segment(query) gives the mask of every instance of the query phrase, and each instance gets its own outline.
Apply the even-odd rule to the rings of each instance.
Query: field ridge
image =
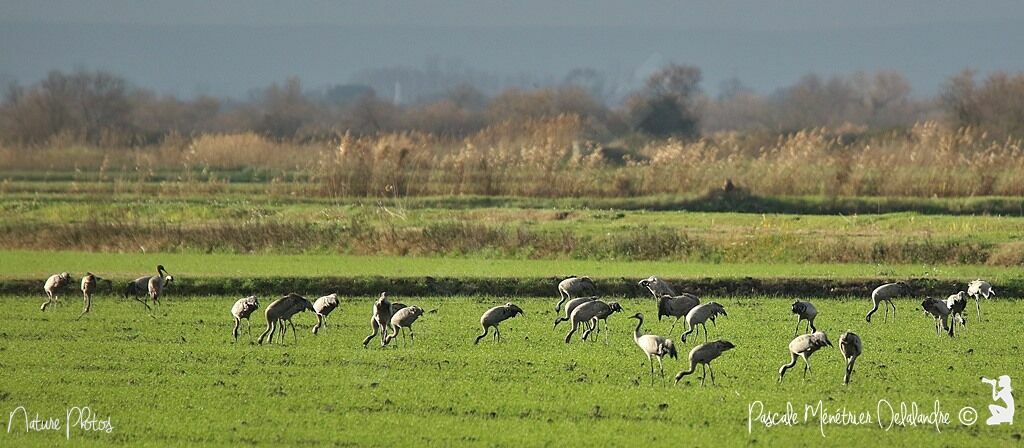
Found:
[[[555,277],[408,277],[359,276],[353,277],[233,277],[176,278],[168,290],[167,296],[278,295],[293,292],[310,295],[337,292],[344,296],[374,296],[384,291],[397,296],[488,296],[546,298],[557,298],[556,285],[560,279]],[[800,278],[706,277],[702,278],[666,278],[677,290],[712,296],[758,297],[769,296],[809,296],[833,298],[868,297],[876,286],[895,280],[891,278]],[[911,287],[910,297],[930,296],[942,299],[964,288],[968,279],[903,278]],[[650,295],[648,291],[638,286],[634,277],[595,277],[601,296],[638,298]],[[0,294],[23,295],[42,295],[41,279],[0,279]],[[1024,280],[1010,280],[999,284],[996,288],[1000,298],[1024,296]],[[112,279],[112,285],[102,287],[101,293],[122,294],[128,279]],[[70,287],[63,295],[77,296],[77,290]]]

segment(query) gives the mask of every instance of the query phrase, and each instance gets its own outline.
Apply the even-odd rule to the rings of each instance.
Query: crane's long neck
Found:
[[[638,323],[636,328],[634,332],[634,339],[635,341],[639,339],[642,336],[641,329],[643,323],[643,319],[641,318],[636,318],[638,319]]]

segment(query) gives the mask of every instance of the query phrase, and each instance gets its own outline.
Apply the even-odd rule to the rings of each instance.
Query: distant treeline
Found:
[[[604,143],[670,137],[690,139],[723,131],[783,135],[806,129],[829,128],[847,136],[905,129],[924,121],[939,122],[952,129],[969,127],[996,141],[1024,136],[1024,74],[994,73],[980,80],[969,70],[950,78],[935,98],[914,98],[908,81],[900,73],[888,71],[823,78],[812,74],[769,95],[757,94],[736,81],[725,84],[716,98],[703,94],[700,68],[672,64],[652,74],[645,84],[619,104],[605,104],[600,74],[589,70],[574,70],[558,85],[530,90],[510,89],[489,97],[471,84],[460,84],[435,97],[398,105],[365,84],[345,84],[315,91],[305,91],[299,79],[292,78],[256,91],[245,101],[208,97],[189,99],[160,95],[129,84],[123,77],[101,71],[53,72],[34,85],[8,85],[0,107],[0,142],[16,147],[57,146],[80,144],[101,147],[140,147],[190,139],[203,134],[255,133],[271,140],[302,142],[335,141],[347,133],[358,136],[411,131],[458,139],[502,123],[575,115],[584,122],[585,139]]]

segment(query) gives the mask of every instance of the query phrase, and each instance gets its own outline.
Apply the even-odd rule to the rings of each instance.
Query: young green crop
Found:
[[[363,349],[359,342],[368,332],[372,297],[344,298],[326,331],[315,337],[309,332],[316,319],[308,313],[296,315],[297,343],[289,331],[286,344],[254,345],[244,329],[238,344],[232,344],[230,307],[237,297],[177,297],[170,293],[151,317],[140,304],[107,295],[96,299],[91,313],[77,322],[81,299],[66,296],[64,306],[40,314],[40,297],[0,297],[0,368],[0,416],[24,405],[30,413],[63,418],[67,407],[87,405],[115,426],[111,433],[70,432],[73,443],[83,445],[298,445],[302,444],[381,445],[623,445],[664,446],[699,445],[873,445],[1010,445],[1020,436],[1014,426],[984,426],[991,390],[978,376],[1023,378],[1017,358],[1019,303],[997,300],[987,304],[985,322],[970,322],[969,331],[955,338],[936,337],[931,319],[914,311],[917,300],[901,299],[896,322],[867,324],[863,319],[869,300],[812,300],[820,310],[816,324],[835,341],[847,329],[860,333],[865,347],[849,386],[842,386],[844,365],[837,348],[825,348],[811,358],[812,371],[804,380],[799,367],[778,385],[778,367],[787,361],[794,320],[787,298],[716,298],[730,313],[709,328],[712,338],[725,338],[738,346],[714,362],[717,386],[700,388],[697,375],[673,385],[670,377],[685,366],[686,353],[704,337],[682,344],[678,334],[666,334],[672,322],[656,320],[654,300],[621,300],[625,311],[609,318],[610,330],[594,334],[592,342],[561,342],[567,328],[552,329],[554,300],[483,297],[392,297],[397,301],[429,310],[416,324],[416,345],[406,346],[399,337],[390,347]],[[938,402],[951,419],[950,425],[879,428],[878,424],[824,427],[825,439],[815,418],[804,424],[804,404],[874,414],[883,398],[899,409],[899,402],[916,402],[924,415]],[[647,359],[632,340],[635,311],[646,315],[645,331],[677,339],[681,360],[666,360],[666,381],[649,386]],[[473,345],[483,310],[510,301],[520,304],[527,314],[502,323],[502,343],[485,340]],[[27,432],[17,418],[10,433],[0,433],[0,444],[11,446],[48,446],[65,441],[63,432]],[[750,406],[759,401],[771,412],[782,412],[790,401],[801,424],[766,428],[754,418],[747,433]],[[963,406],[975,407],[982,419],[973,426],[961,426],[957,416]],[[262,309],[253,316],[253,340],[263,328]],[[260,295],[264,309],[283,290]]]

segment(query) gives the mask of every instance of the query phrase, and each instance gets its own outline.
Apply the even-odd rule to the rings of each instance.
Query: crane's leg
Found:
[[[798,314],[797,318],[796,329],[795,327],[794,334],[794,338],[799,332],[799,325],[801,322],[801,318]]]
[[[703,323],[701,324],[704,330],[705,343],[709,342],[708,341],[708,332],[706,328],[706,323]]]
[[[976,308],[979,322],[982,320],[980,308],[980,298],[976,296],[975,295],[976,304]]]
[[[854,364],[856,357],[849,357],[844,378],[844,384],[849,384],[850,379],[853,369]]]
[[[648,357],[650,369],[650,381],[652,387],[654,383],[654,372],[652,356],[648,353]]]
[[[494,334],[495,342],[500,342],[500,328],[497,326],[495,326],[495,330]]]
[[[887,322],[889,308],[888,303],[888,302],[883,306],[885,307],[884,312],[884,318],[883,322]]]
[[[678,316],[674,321],[670,329],[670,332],[668,333],[672,333],[674,331],[674,327],[675,327],[679,320]]]
[[[565,337],[565,343],[570,343],[572,335],[576,332],[580,324],[579,322],[573,322],[573,326],[570,330]]]
[[[663,366],[663,362],[661,356],[657,357],[657,358],[659,362],[659,369],[660,375],[664,381],[665,377]]]
[[[806,379],[806,375],[810,370],[809,361],[808,357],[804,354],[802,357],[805,363],[804,376],[805,380]]]
[[[896,306],[892,300],[890,298],[888,301],[889,305],[893,306],[892,307],[893,313],[894,322],[895,321],[896,315]]]
[[[296,343],[297,343],[297,332],[294,326],[293,320],[289,319],[288,320],[293,332],[293,337]]]
[[[705,383],[705,380],[707,375],[706,368],[707,364],[701,364],[702,368],[702,374],[701,381],[700,385],[703,387]]]
[[[258,344],[262,346],[264,339],[268,334],[272,334],[273,328],[273,323],[270,321],[268,321],[266,330],[262,333],[258,340]]]
[[[814,326],[813,319],[808,321],[811,333],[816,332],[816,327]]]
[[[137,296],[132,296],[132,298],[145,306],[147,310],[151,311],[152,309],[145,300],[141,299]]]
[[[80,319],[86,314],[90,311],[91,305],[91,295],[87,293],[84,293],[84,302],[85,300],[84,308],[81,314],[80,314],[76,320]]]
[[[713,367],[708,362],[707,366],[711,376],[712,384],[712,385],[716,385],[713,371]]]
[[[239,335],[240,319],[237,317],[234,318],[235,324],[232,333],[233,334],[234,342],[236,342],[237,344],[238,333]]]

